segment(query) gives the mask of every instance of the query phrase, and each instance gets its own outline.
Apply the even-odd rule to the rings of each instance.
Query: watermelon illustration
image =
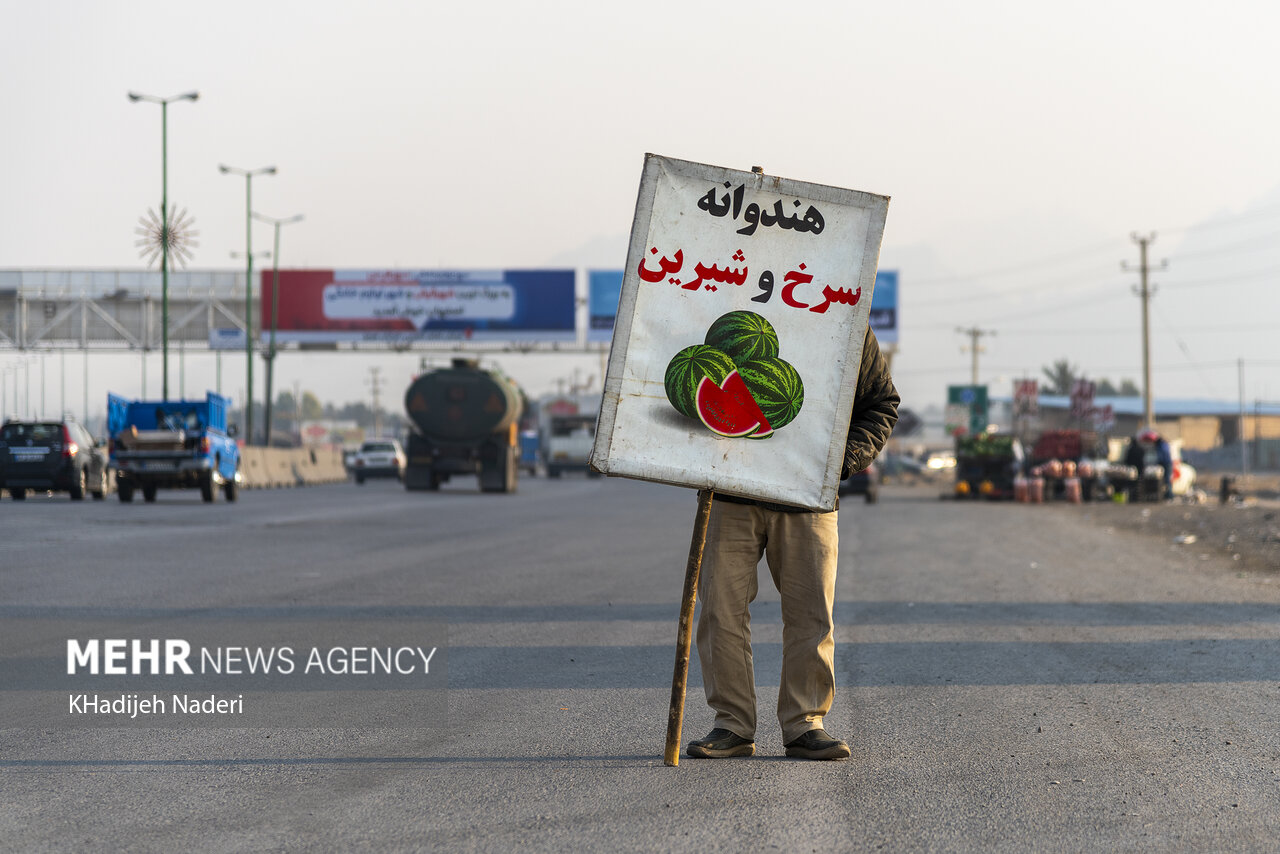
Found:
[[[772,434],[772,429],[737,370],[729,373],[723,382],[718,385],[705,376],[699,385],[696,397],[697,416],[706,427],[716,434],[727,437],[749,436],[753,438],[765,438]]]
[[[697,418],[697,395],[699,385],[704,378],[709,378],[717,387],[735,368],[733,360],[722,351],[704,344],[696,344],[682,349],[672,358],[665,372],[664,383],[667,397],[676,410],[690,418]]]
[[[804,398],[803,384],[797,371],[791,364],[780,358],[775,357],[748,361],[738,364],[737,369],[770,425],[775,429],[783,427],[795,419],[803,406]]]
[[[705,343],[727,354],[737,364],[752,360],[779,357],[779,341],[774,328],[766,318],[752,311],[740,310],[727,313],[716,320],[709,329],[705,338]]]

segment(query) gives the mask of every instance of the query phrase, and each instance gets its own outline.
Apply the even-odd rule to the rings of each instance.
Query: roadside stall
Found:
[[[975,435],[959,436],[956,441],[956,471],[955,497],[963,498],[1013,499],[1015,495],[1015,478],[1020,475],[1024,456],[1021,444],[1016,438],[1006,435],[980,433]]]

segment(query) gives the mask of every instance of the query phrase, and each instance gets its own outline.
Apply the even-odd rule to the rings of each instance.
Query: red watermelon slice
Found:
[[[738,437],[765,438],[773,433],[772,428],[740,375],[734,370],[718,385],[708,377],[704,377],[699,384],[696,396],[696,410],[699,418],[706,427],[716,434],[727,437]]]

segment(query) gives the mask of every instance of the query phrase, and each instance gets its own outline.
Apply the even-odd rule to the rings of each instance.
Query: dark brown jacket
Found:
[[[885,447],[896,423],[900,397],[890,375],[888,366],[874,334],[869,327],[863,347],[858,381],[848,434],[841,477],[846,478],[870,465]]]
[[[860,368],[846,443],[841,475],[842,480],[866,468],[875,460],[887,443],[898,417],[897,413],[900,397],[890,375],[889,368],[873,332],[868,328],[862,351]],[[714,499],[733,503],[754,504],[773,510],[788,512],[812,512],[802,508],[716,493]]]

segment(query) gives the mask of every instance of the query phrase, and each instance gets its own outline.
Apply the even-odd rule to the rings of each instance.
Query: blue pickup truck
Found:
[[[240,452],[235,437],[237,428],[227,423],[232,400],[210,391],[204,400],[155,401],[131,400],[112,394],[108,395],[108,423],[110,462],[116,473],[117,494],[122,502],[131,502],[136,491],[141,491],[145,501],[154,502],[158,488],[199,488],[204,502],[214,502],[221,490],[228,501],[236,501],[240,477]]]

